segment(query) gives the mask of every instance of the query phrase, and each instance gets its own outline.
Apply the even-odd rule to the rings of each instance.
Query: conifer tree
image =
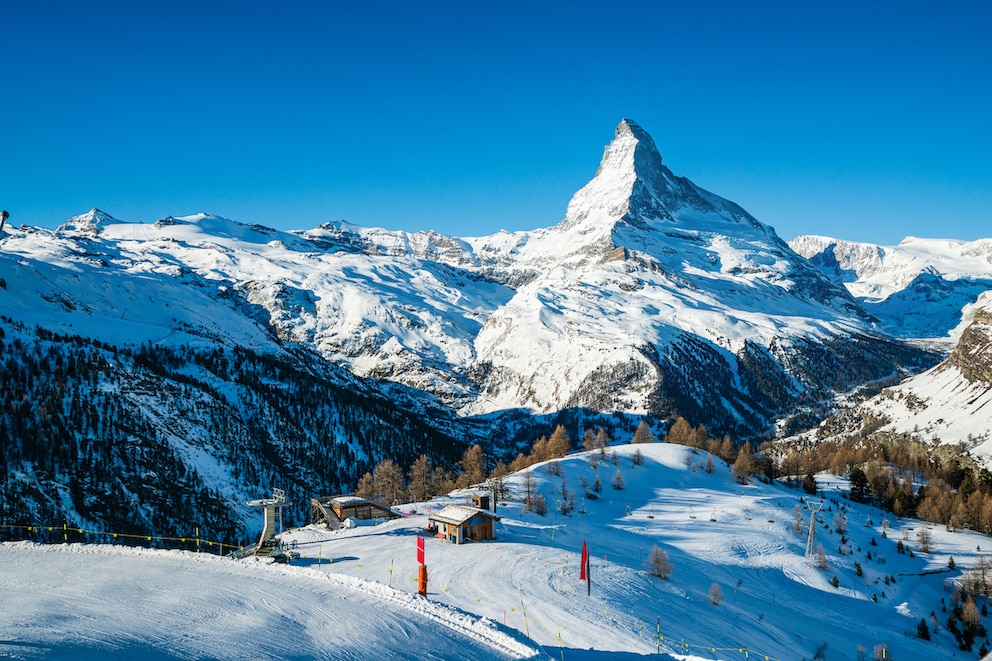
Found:
[[[867,502],[870,496],[870,488],[867,476],[861,468],[852,468],[849,474],[849,477],[851,486],[850,495],[851,500],[861,503]]]
[[[920,551],[924,553],[930,553],[931,534],[928,528],[924,525],[918,528],[917,535]]]
[[[371,473],[366,472],[358,481],[355,491],[356,495],[366,498],[374,498],[373,478]]]
[[[586,429],[584,436],[582,445],[583,449],[589,451],[604,448],[609,444],[609,436],[605,430],[601,425],[595,432],[592,428]]]
[[[435,466],[433,473],[433,481],[435,493],[444,495],[449,493],[456,488],[450,473],[446,470],[439,466]]]
[[[373,474],[373,492],[375,497],[388,505],[400,504],[405,499],[404,484],[404,473],[393,459],[384,459],[375,466]]]
[[[669,428],[666,438],[666,442],[683,445],[688,445],[692,438],[693,432],[692,427],[685,418],[679,415]]]
[[[753,448],[750,443],[746,442],[739,449],[737,458],[732,468],[732,472],[741,483],[746,482],[746,478],[753,473]]]
[[[530,457],[522,453],[518,453],[517,457],[513,460],[509,466],[509,472],[519,472],[531,465],[533,463]]]
[[[536,487],[533,472],[534,471],[528,470],[523,473],[523,486],[524,490],[523,499],[523,507],[524,511],[530,511],[534,506],[534,501],[536,494]]]
[[[823,545],[819,544],[817,549],[816,556],[816,565],[819,569],[824,570],[828,568],[828,562]]]
[[[530,464],[541,462],[551,458],[551,457],[548,451],[548,438],[542,435],[534,444],[531,449],[530,458]]]
[[[537,495],[533,501],[533,508],[536,513],[541,516],[545,516],[547,513],[547,505],[545,499],[543,495]]]
[[[584,433],[583,438],[582,446],[583,450],[590,451],[596,449],[596,436],[595,431],[591,428],[587,428]]]
[[[460,470],[456,486],[460,488],[464,488],[484,481],[486,477],[485,458],[481,448],[477,445],[473,445],[466,449],[459,463]]]
[[[606,447],[610,444],[611,440],[610,436],[602,426],[597,430],[596,439],[596,444],[597,448],[602,449]]]
[[[654,434],[650,426],[646,420],[642,420],[635,431],[633,438],[633,443],[637,444],[654,442]]]
[[[571,449],[571,443],[567,431],[563,425],[558,425],[547,442],[547,458],[556,458],[565,457]]]
[[[435,495],[433,480],[433,469],[426,455],[421,454],[410,467],[408,473],[410,494],[414,501],[419,502],[423,502],[428,500]]]

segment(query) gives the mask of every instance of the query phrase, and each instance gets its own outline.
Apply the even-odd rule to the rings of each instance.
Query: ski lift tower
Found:
[[[276,544],[273,540],[275,536],[276,521],[278,520],[280,534],[282,530],[282,514],[283,508],[293,503],[286,500],[286,495],[283,489],[274,488],[272,498],[257,499],[246,502],[250,506],[262,507],[264,511],[264,526],[262,534],[257,545],[256,555],[268,555]]]
[[[811,559],[814,555],[815,527],[817,513],[821,511],[823,506],[823,501],[807,501],[806,505],[810,512],[811,516],[809,526],[809,530],[805,556]]]
[[[276,504],[276,511],[279,529],[281,534],[283,530],[283,511],[284,507],[293,504],[286,501],[286,495],[285,490],[277,488],[273,488],[273,499]]]

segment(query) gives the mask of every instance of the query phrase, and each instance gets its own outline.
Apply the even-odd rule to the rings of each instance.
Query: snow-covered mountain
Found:
[[[475,238],[449,238],[431,232],[410,234],[332,223],[294,234],[203,215],[164,219],[153,224],[123,223],[95,210],[64,223],[55,232],[19,231],[4,240],[4,251],[96,277],[155,279],[196,286],[198,297],[187,304],[155,308],[156,330],[142,339],[156,342],[186,320],[167,311],[179,307],[200,321],[214,316],[200,308],[204,292],[232,296],[242,304],[224,312],[242,317],[218,323],[218,329],[260,322],[264,331],[312,349],[356,375],[397,383],[430,394],[462,416],[521,410],[547,415],[567,409],[646,414],[664,418],[680,414],[717,432],[760,436],[787,406],[927,362],[927,357],[874,331],[871,317],[847,292],[793,252],[775,233],[736,205],[669,171],[649,135],[631,120],[621,121],[594,178],[574,196],[561,223],[545,229]],[[117,290],[106,316],[146,315],[147,301],[129,301]],[[102,317],[80,300],[72,327]],[[48,297],[72,299],[76,294],[69,288]],[[21,297],[23,307],[35,307],[34,299]],[[223,337],[216,328],[194,331]],[[228,337],[238,343],[244,330]]]
[[[825,274],[844,284],[865,309],[880,320],[880,327],[896,337],[942,341],[951,347],[968,323],[966,311],[983,293],[992,289],[992,238],[970,242],[942,239],[907,238],[894,247],[844,241],[822,236],[800,236],[790,241],[790,246],[820,268]]]
[[[622,121],[593,179],[571,199],[564,220],[550,228],[516,236],[512,243],[505,238],[469,240],[477,253],[506,265],[516,289],[511,299],[489,316],[474,342],[477,355],[472,370],[481,376],[482,396],[470,409],[479,412],[522,405],[542,412],[570,407],[670,415],[677,410],[718,430],[745,433],[743,427],[760,428],[768,413],[804,389],[822,387],[825,375],[803,372],[807,344],[851,343],[885,344],[885,339],[872,337],[868,316],[846,292],[799,259],[775,233],[736,205],[675,176],[664,164],[651,138],[632,121]],[[893,371],[900,361],[887,346],[889,356],[874,364],[876,375]],[[753,381],[763,379],[778,380],[782,391],[771,397]]]
[[[742,208],[671,172],[647,132],[628,119],[620,123],[593,179],[573,197],[561,222],[539,230],[470,238],[360,228],[340,221],[293,233],[204,214],[164,218],[153,223],[123,222],[95,209],[51,229],[9,226],[0,242],[0,336],[7,356],[3,376],[19,387],[6,390],[0,425],[17,439],[9,452],[11,507],[98,518],[118,509],[86,495],[96,491],[132,505],[167,491],[142,487],[142,480],[164,485],[185,479],[200,501],[165,500],[147,510],[126,506],[138,526],[148,526],[162,508],[215,519],[226,501],[236,520],[244,520],[243,498],[301,475],[294,495],[346,485],[384,455],[407,461],[424,451],[439,461],[457,455],[460,444],[481,440],[493,454],[512,455],[554,416],[572,426],[575,438],[591,416],[627,435],[641,415],[660,422],[679,416],[737,440],[766,436],[779,416],[810,410],[837,391],[934,364],[939,357],[889,337],[843,285],[827,277]],[[109,483],[72,482],[82,460],[102,467],[128,466]],[[147,447],[171,468],[156,471],[143,456]],[[23,402],[46,402],[33,415]]]

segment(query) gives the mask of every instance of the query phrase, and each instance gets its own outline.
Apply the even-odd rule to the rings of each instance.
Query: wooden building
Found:
[[[448,505],[436,513],[429,515],[429,530],[438,537],[442,537],[453,543],[458,544],[469,541],[495,540],[495,524],[500,518],[492,512],[485,509],[463,505]]]
[[[361,521],[372,520],[388,520],[402,517],[401,513],[383,504],[359,496],[349,495],[340,496],[311,498],[311,523],[323,521],[332,529],[338,528],[342,522],[349,518]]]

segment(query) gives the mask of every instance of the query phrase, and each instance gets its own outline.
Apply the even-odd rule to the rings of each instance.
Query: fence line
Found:
[[[62,532],[62,543],[69,543],[69,533],[80,535],[98,535],[112,539],[127,539],[150,542],[169,542],[195,545],[196,551],[200,552],[203,545],[210,549],[218,547],[218,555],[223,555],[225,546],[231,552],[244,549],[243,545],[220,542],[199,537],[198,530],[192,535],[178,536],[149,535],[132,533],[125,533],[79,528],[64,523],[60,525],[24,525],[0,524],[0,529],[23,530],[29,533],[38,533],[42,532],[55,533],[56,538]]]

